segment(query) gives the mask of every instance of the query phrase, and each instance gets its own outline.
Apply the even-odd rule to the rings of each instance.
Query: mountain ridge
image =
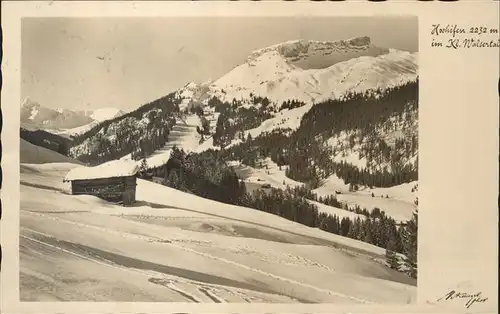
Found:
[[[64,108],[53,108],[45,107],[28,96],[22,100],[20,108],[21,121],[21,125],[30,129],[38,129],[48,131],[52,133],[69,136],[81,133],[93,127],[99,123],[108,120],[124,115],[126,112],[120,109],[112,108],[101,108],[93,110],[75,110]]]
[[[294,40],[281,43],[256,50],[250,53],[246,61],[217,79],[198,84],[190,82],[176,92],[196,102],[207,102],[209,98],[214,96],[224,101],[241,100],[256,95],[267,96],[274,104],[280,104],[285,101],[293,99],[307,103],[314,103],[334,98],[340,97],[347,92],[356,92],[379,89],[383,87],[394,87],[417,79],[417,60],[418,54],[390,48],[382,48],[372,45],[369,37],[356,37],[346,40],[332,41]]]

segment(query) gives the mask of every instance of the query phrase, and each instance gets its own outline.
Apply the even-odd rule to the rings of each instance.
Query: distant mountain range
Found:
[[[102,108],[95,110],[73,110],[58,108],[51,108],[45,107],[28,97],[21,102],[21,126],[26,129],[33,130],[43,130],[62,135],[74,135],[79,134],[88,130],[95,126],[100,122],[118,117],[126,113],[122,110],[113,108]]]

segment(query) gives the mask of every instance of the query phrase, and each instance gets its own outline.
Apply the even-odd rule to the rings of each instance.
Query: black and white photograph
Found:
[[[19,301],[251,303],[410,304],[417,303],[417,254],[419,171],[419,106],[418,17],[408,15],[365,16],[211,17],[26,17],[21,20],[20,174],[19,245]]]

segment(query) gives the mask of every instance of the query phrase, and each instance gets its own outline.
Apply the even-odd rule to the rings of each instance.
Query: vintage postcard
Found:
[[[320,3],[310,2],[6,2],[2,3],[3,56],[2,65],[2,131],[1,308],[4,313],[264,313],[327,313],[346,312],[497,313],[498,233],[499,2],[420,3],[416,1]]]

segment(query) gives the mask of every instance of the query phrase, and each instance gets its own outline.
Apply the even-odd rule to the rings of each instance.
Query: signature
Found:
[[[465,306],[466,308],[470,308],[473,304],[478,303],[483,303],[487,301],[488,299],[487,297],[483,297],[481,292],[478,292],[473,294],[464,292],[460,292],[453,290],[452,290],[437,300],[438,302],[441,301],[460,299],[466,301]]]

